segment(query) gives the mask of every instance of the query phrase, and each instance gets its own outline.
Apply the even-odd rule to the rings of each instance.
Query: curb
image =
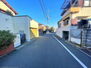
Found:
[[[14,52],[15,50],[16,52],[16,49],[11,52],[2,56],[0,56],[0,59]]]
[[[76,44],[68,41],[65,41],[65,43],[67,43],[77,48],[78,50],[90,57],[91,57],[91,54],[89,54],[88,53],[82,50],[82,48]],[[58,35],[55,35],[56,38],[58,38],[60,41],[61,37],[58,36]],[[88,52],[91,52],[91,51],[88,50],[88,49],[86,49]],[[62,39],[62,40],[64,40]],[[60,38],[60,39],[59,38]]]
[[[39,38],[33,38],[35,39],[31,39],[31,41],[27,42],[20,46],[15,48],[16,49],[11,52],[2,56],[0,56],[0,59],[14,52],[15,51],[19,50],[20,49],[29,44],[31,44],[37,40]]]
[[[17,49],[15,50],[18,50],[22,48],[27,45],[31,44],[37,40],[39,38],[34,38],[32,39],[28,42],[26,42],[20,46],[15,48]]]

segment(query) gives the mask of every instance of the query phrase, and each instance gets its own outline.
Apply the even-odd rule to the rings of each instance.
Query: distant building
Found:
[[[91,18],[91,0],[66,0],[63,5],[62,7],[63,11],[61,15],[62,17],[63,18],[59,21],[58,26],[59,26],[56,32],[56,34],[62,38],[64,38],[66,40],[74,42],[80,44],[81,42],[81,29],[78,29],[78,22],[83,19],[87,19]]]
[[[43,34],[43,30],[44,32],[47,28],[48,27],[44,25],[39,23],[39,35],[42,35]]]
[[[0,12],[7,13],[5,14],[10,14],[14,16],[17,14],[18,14],[8,3],[6,0],[0,0]]]
[[[32,38],[39,37],[39,29],[38,31],[39,25],[38,24],[40,23],[36,22],[38,21],[32,20],[30,22],[30,37]]]

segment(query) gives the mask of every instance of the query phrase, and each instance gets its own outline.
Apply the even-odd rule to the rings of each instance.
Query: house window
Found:
[[[84,6],[87,7],[91,6],[91,0],[84,0]]]
[[[64,23],[64,26],[68,25],[69,23],[70,18],[69,17],[65,19],[63,25]]]
[[[69,23],[68,22],[70,21],[66,20],[64,22],[64,26],[68,25]]]

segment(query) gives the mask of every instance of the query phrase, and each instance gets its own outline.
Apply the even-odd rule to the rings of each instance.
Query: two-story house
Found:
[[[66,39],[64,40],[72,41],[79,44],[81,43],[81,38],[80,40],[81,33],[81,29],[78,29],[78,22],[83,19],[87,19],[91,18],[91,0],[66,0],[63,5],[62,7],[63,11],[61,14],[62,18],[59,22],[58,26],[59,24],[59,27],[56,33],[56,34],[62,38]]]

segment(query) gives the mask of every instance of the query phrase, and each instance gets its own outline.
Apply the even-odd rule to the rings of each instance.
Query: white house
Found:
[[[14,34],[21,33],[25,33],[26,35],[26,40],[29,41],[30,41],[30,23],[32,19],[28,16],[14,16],[13,19],[14,25],[13,23],[14,27]]]
[[[15,47],[19,45],[20,45],[21,39],[20,40],[21,34],[25,34],[26,40],[26,41],[30,41],[30,24],[31,18],[28,16],[12,16],[5,14],[4,14],[0,12],[0,30],[9,30],[9,31],[17,36],[14,44],[15,44]]]

